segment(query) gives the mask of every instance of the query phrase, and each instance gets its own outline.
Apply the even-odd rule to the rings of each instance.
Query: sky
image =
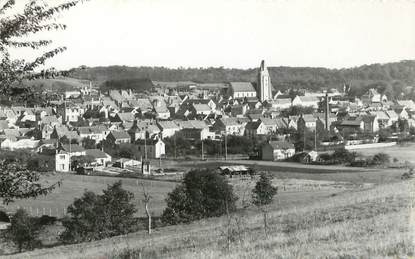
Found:
[[[60,69],[67,69],[81,65],[94,66],[122,65],[131,66],[199,67],[251,68],[259,66],[261,60],[265,59],[267,66],[303,66],[337,68],[360,66],[364,64],[392,62],[407,59],[415,59],[415,0],[409,0],[224,0],[91,0],[59,16],[59,20],[67,24],[68,30],[41,35],[54,41],[54,46],[65,46],[69,49],[46,64]],[[30,59],[34,57],[33,51],[15,51],[15,55]],[[54,4],[56,0],[44,0]]]

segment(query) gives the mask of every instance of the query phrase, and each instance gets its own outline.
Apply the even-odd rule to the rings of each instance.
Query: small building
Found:
[[[157,159],[165,156],[165,144],[161,139],[157,138],[155,139],[139,140],[137,141],[138,149],[141,153],[143,157],[150,159]]]
[[[119,167],[124,169],[128,167],[132,167],[141,168],[141,162],[136,160],[124,158],[119,158],[121,159],[116,160],[114,164],[114,166]]]
[[[172,121],[158,121],[157,124],[161,131],[161,135],[163,139],[165,138],[174,136],[176,133],[176,132],[180,131],[180,127],[175,123]]]
[[[294,144],[284,141],[269,141],[262,146],[262,160],[273,161],[286,159],[292,157],[295,153],[295,149]]]
[[[319,105],[320,99],[314,96],[296,96],[292,101],[292,106],[312,107],[315,109],[317,109]]]
[[[95,160],[96,161],[92,163],[91,166],[105,166],[109,163],[110,163],[112,158],[111,157],[110,155],[100,150],[96,149],[88,149],[86,150],[85,151],[85,155],[88,156],[93,157]]]
[[[111,131],[106,138],[106,143],[112,146],[118,145],[124,143],[131,143],[131,136],[125,131]]]

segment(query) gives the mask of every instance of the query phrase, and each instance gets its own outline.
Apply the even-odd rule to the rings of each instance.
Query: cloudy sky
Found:
[[[317,66],[333,68],[350,67],[364,64],[389,62],[415,58],[415,1],[410,0],[227,0],[92,0],[62,15],[62,19],[68,26],[67,31],[45,35],[54,40],[57,46],[67,46],[68,50],[47,64],[60,69],[65,69],[81,65],[94,66],[119,65],[138,66],[197,67],[222,66],[226,67],[245,68],[258,66],[261,59],[265,59],[269,66]],[[28,52],[18,54],[30,57]]]

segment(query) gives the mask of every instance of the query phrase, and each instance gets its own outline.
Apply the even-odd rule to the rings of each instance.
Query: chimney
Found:
[[[326,92],[325,101],[325,128],[328,132],[329,128],[329,103],[328,92]]]

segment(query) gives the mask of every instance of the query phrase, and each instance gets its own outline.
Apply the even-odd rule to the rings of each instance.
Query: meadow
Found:
[[[397,161],[403,162],[407,161],[415,165],[415,143],[403,143],[401,144],[397,144],[396,146],[386,147],[381,149],[377,148],[362,149],[356,150],[357,153],[363,156],[372,156],[376,154],[381,152],[389,155],[391,159],[391,160],[395,158],[399,160]]]
[[[262,213],[253,208],[233,214],[230,218],[222,217],[203,220],[186,225],[172,226],[156,229],[153,235],[149,236],[144,232],[139,232],[95,242],[38,250],[14,256],[10,258],[150,258],[404,258],[413,257],[414,247],[413,236],[414,230],[414,180],[383,184],[336,192],[316,199],[269,208],[268,217],[268,230],[264,232]],[[228,233],[234,233],[229,243]],[[307,182],[308,186],[316,182]]]
[[[25,208],[31,215],[36,216],[47,215],[60,218],[66,214],[67,207],[72,204],[75,198],[80,198],[86,190],[102,194],[102,190],[107,188],[108,184],[112,184],[117,181],[121,181],[124,189],[131,191],[134,195],[134,202],[137,206],[138,211],[136,216],[145,216],[144,207],[142,202],[143,196],[143,185],[152,196],[151,205],[152,212],[156,215],[160,215],[165,206],[165,198],[167,193],[174,189],[177,183],[165,181],[156,181],[141,179],[97,176],[87,176],[71,174],[57,174],[44,177],[43,182],[51,184],[61,180],[62,182],[61,186],[54,189],[50,194],[33,199],[18,200],[8,205],[3,205],[7,211],[13,212],[18,208]]]

